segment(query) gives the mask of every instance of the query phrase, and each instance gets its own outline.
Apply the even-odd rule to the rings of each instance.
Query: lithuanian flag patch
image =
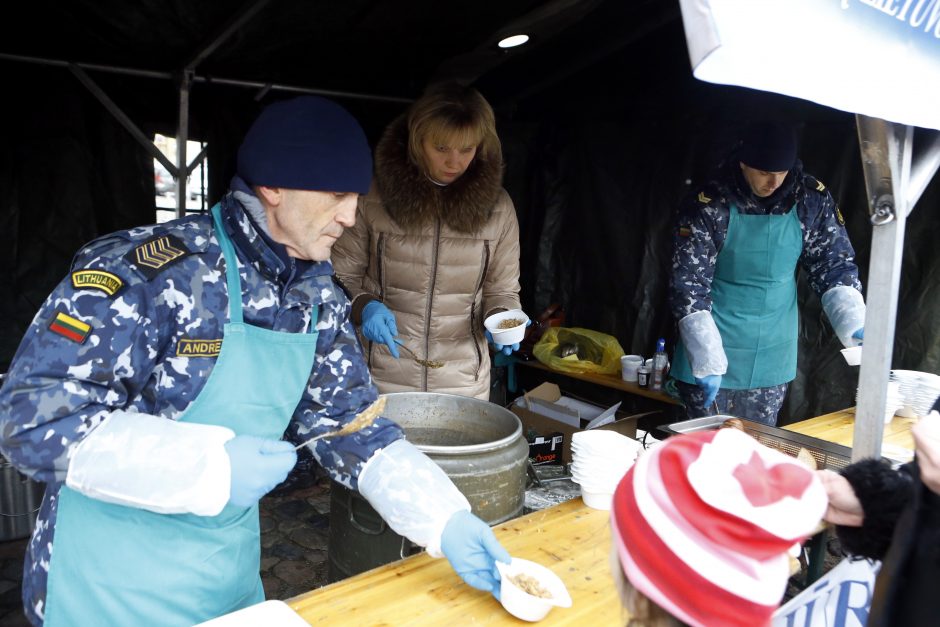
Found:
[[[51,331],[77,343],[83,343],[91,331],[91,326],[64,313],[58,312],[48,327]]]

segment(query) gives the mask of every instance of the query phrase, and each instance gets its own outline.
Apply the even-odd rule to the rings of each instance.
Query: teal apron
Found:
[[[188,626],[265,600],[259,573],[260,547],[258,506],[243,508],[227,505],[218,516],[169,515],[97,501],[63,486],[59,494],[59,505],[49,577],[44,624],[48,627],[63,625],[129,626],[133,625]],[[215,366],[201,392],[181,417],[180,421],[226,426],[237,434],[276,439],[281,438],[304,392],[316,356],[316,308],[308,334],[281,333],[243,323],[240,280],[235,252],[221,222],[218,204],[211,210],[226,263],[230,322],[225,325],[222,347]]]
[[[787,383],[796,377],[798,326],[795,269],[802,251],[802,231],[795,207],[783,215],[749,215],[740,213],[732,204],[725,242],[717,257],[711,292],[713,318],[720,333],[729,368],[722,378],[721,389],[753,389]],[[676,351],[672,376],[687,383],[695,383],[684,346],[680,341]]]

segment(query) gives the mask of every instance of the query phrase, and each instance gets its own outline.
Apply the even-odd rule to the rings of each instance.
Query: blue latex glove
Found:
[[[246,435],[239,435],[225,443],[225,449],[229,456],[231,468],[231,484],[229,504],[240,507],[249,507],[255,504],[266,494],[284,480],[297,461],[297,455],[292,444],[286,441],[269,439]]]
[[[851,337],[855,339],[859,340],[859,345],[862,345],[862,341],[864,338],[864,327],[862,327],[854,332]]]
[[[694,379],[696,383],[705,393],[704,408],[709,408],[714,402],[719,390],[722,379],[722,375],[707,375],[704,377]]]
[[[395,358],[399,358],[399,352],[393,338],[398,335],[397,324],[393,313],[381,301],[373,300],[364,307],[362,313],[362,331],[366,338],[373,342],[383,343],[388,347],[389,351]]]
[[[520,347],[520,343],[515,343],[511,345],[504,345],[494,342],[493,338],[489,330],[485,330],[485,335],[487,342],[493,346],[496,351],[500,351],[505,355],[509,355],[513,352],[518,351]],[[528,319],[526,327],[530,326],[532,321]]]
[[[509,564],[512,557],[499,543],[488,525],[468,511],[461,510],[451,516],[444,529],[441,539],[441,549],[455,571],[469,586],[492,593],[498,600],[500,596],[500,576],[495,564],[496,560]]]

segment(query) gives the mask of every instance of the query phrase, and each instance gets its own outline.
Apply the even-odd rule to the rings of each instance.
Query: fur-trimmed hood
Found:
[[[438,218],[455,231],[465,233],[477,233],[489,220],[502,188],[503,163],[474,158],[466,172],[454,182],[446,186],[435,185],[409,158],[407,129],[405,116],[399,116],[385,131],[375,151],[375,178],[376,186],[387,212],[398,225],[406,229],[426,226]]]

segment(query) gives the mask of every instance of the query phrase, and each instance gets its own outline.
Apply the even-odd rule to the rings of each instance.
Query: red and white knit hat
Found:
[[[767,625],[782,598],[789,575],[787,550],[815,530],[828,504],[825,490],[814,472],[791,457],[764,446],[742,431],[732,428],[674,436],[641,457],[620,482],[613,497],[611,525],[622,568],[633,586],[667,611],[689,625],[704,627]]]

